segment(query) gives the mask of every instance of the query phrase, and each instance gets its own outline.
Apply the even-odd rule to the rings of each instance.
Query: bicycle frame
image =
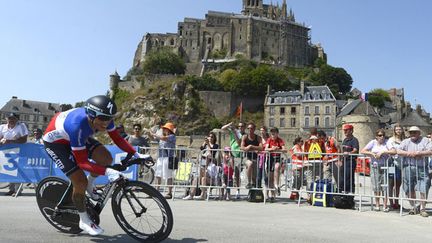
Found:
[[[116,187],[120,185],[120,186],[126,183],[127,179],[123,177],[104,186],[104,190],[100,197],[96,202],[96,204],[90,203],[93,208],[97,213],[99,215],[102,211],[108,201],[111,197]],[[71,209],[62,208],[65,199],[69,197],[72,192],[73,188],[72,182],[70,180],[68,187],[59,202],[56,206],[55,210],[57,211],[67,210]],[[147,159],[145,163],[142,163],[137,160],[133,161],[129,161],[124,164],[118,166],[124,169],[133,164],[140,164],[146,166],[147,168],[151,168],[151,166],[155,164],[150,156],[149,160]],[[132,204],[129,197],[127,197],[128,202],[130,203],[133,209],[135,214],[138,214]],[[147,209],[137,200],[140,206],[144,208],[144,212]]]
[[[110,182],[110,183],[104,186],[104,189],[102,194],[101,195],[99,200],[97,200],[96,205],[92,205],[95,211],[99,214],[100,214],[108,201],[117,185],[123,181],[124,183],[125,179],[123,178],[114,182]],[[63,209],[63,204],[65,199],[68,198],[70,193],[72,193],[73,187],[72,182],[69,182],[68,188],[66,190],[56,207],[56,210],[63,211],[69,209]]]

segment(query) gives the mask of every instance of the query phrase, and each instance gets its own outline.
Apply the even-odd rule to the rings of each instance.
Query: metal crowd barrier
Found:
[[[313,185],[320,179],[330,180],[332,185],[331,190],[319,193],[331,195],[350,195],[355,197],[358,211],[364,211],[364,206],[369,205],[372,211],[376,199],[388,201],[387,207],[391,207],[390,200],[393,204],[400,203],[399,213],[403,215],[403,209],[411,209],[415,203],[428,203],[432,202],[428,195],[431,179],[429,172],[430,168],[426,158],[422,164],[408,165],[403,163],[400,157],[389,156],[383,165],[376,165],[369,163],[370,159],[362,154],[328,154],[322,153],[322,156],[337,156],[338,160],[330,162],[325,159],[319,159],[305,160],[302,167],[298,168],[291,161],[290,156],[286,153],[280,153],[280,177],[278,182],[270,179],[273,175],[271,170],[270,157],[274,152],[259,151],[253,166],[253,186],[250,190],[262,190],[264,194],[276,192],[278,187],[285,192],[297,192],[300,196],[296,199],[297,205],[301,205],[305,198],[311,197],[318,192]],[[193,188],[207,191],[204,200],[209,200],[213,195],[212,190],[216,189],[216,195],[220,195],[222,189],[228,189],[232,192],[239,190],[244,190],[249,180],[246,171],[246,165],[247,157],[243,151],[230,151],[234,153],[239,153],[240,157],[235,157],[233,172],[232,184],[223,186],[223,149],[204,150],[185,148],[177,148],[174,153],[179,159],[178,169],[173,171],[173,185],[152,183],[157,187],[173,186],[173,200],[187,196],[186,194],[179,195],[178,189],[191,192]],[[153,157],[157,158],[157,148],[146,148]],[[419,184],[423,187],[421,194],[415,186]],[[372,183],[371,179],[380,178],[378,182]],[[268,200],[268,196],[264,196],[264,203]],[[308,153],[300,153],[304,156],[308,156]],[[231,197],[233,200],[235,194],[231,193]]]

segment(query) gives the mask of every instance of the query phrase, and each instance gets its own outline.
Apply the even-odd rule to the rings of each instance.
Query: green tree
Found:
[[[341,97],[344,93],[348,93],[351,89],[353,81],[351,76],[342,68],[338,68],[327,65],[322,65],[319,70],[319,71],[310,75],[310,80],[313,85],[328,85],[331,90],[336,97]]]
[[[161,49],[156,51],[151,52],[147,55],[142,69],[146,72],[156,74],[184,74],[186,69],[185,63],[177,54],[173,53],[170,49],[166,48]]]
[[[220,82],[222,86],[225,91],[232,91],[234,88],[233,81],[236,77],[238,74],[238,72],[236,70],[232,69],[227,69],[221,73],[219,77]]]
[[[212,76],[208,74],[206,74],[202,76],[204,77],[190,76],[186,77],[186,82],[190,84],[196,89],[202,91],[222,91],[223,89],[222,85],[221,85],[217,79]]]
[[[368,95],[368,101],[372,106],[380,108],[384,107],[385,101],[391,101],[390,94],[389,96],[388,92],[382,89],[378,88],[379,89],[374,89],[369,92]]]
[[[228,62],[222,65],[221,71],[224,71],[228,69],[233,69],[239,71],[243,69],[252,69],[257,67],[258,65],[256,62],[249,60],[246,59],[242,57],[232,62]]]

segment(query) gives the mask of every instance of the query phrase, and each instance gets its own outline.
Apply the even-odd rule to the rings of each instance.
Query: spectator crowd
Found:
[[[401,187],[411,206],[408,214],[418,214],[427,218],[426,203],[431,183],[429,158],[432,154],[432,143],[430,138],[422,136],[419,127],[411,126],[406,133],[400,125],[394,125],[392,137],[388,137],[384,129],[378,129],[375,133],[375,138],[368,142],[364,148],[360,148],[358,139],[354,136],[354,126],[345,123],[342,128],[344,135],[342,142],[338,143],[337,139],[316,128],[311,128],[307,137],[296,137],[292,145],[288,145],[279,135],[278,127],[259,126],[259,131],[254,123],[238,122],[236,126],[232,123],[222,126],[221,130],[229,135],[229,146],[221,147],[218,143],[216,133],[210,132],[204,137],[200,147],[199,166],[196,174],[191,177],[191,185],[183,199],[188,200],[204,200],[212,193],[212,186],[217,188],[220,200],[240,199],[241,173],[244,168],[245,177],[243,182],[246,189],[258,190],[265,188],[265,197],[272,203],[281,195],[281,175],[290,175],[291,185],[290,200],[297,200],[302,197],[311,204],[312,200],[311,186],[321,179],[331,181],[333,193],[356,194],[355,174],[359,156],[367,156],[370,163],[370,182],[374,198],[373,202],[373,210],[387,212],[400,209],[399,199]],[[123,125],[116,126],[118,131],[131,145],[141,147],[143,153],[148,152],[151,140],[158,142],[157,161],[155,165],[156,188],[166,181],[168,190],[164,197],[168,199],[173,197],[172,188],[174,181],[175,171],[178,167],[178,159],[176,155],[176,126],[170,122],[161,122],[153,129],[143,131],[141,124],[134,124],[132,132],[127,134]],[[19,117],[12,113],[7,116],[7,123],[0,125],[0,146],[11,143],[27,143],[29,132],[24,123],[19,122]],[[41,144],[42,129],[34,129],[32,141]],[[18,184],[12,182],[6,195],[18,195]],[[302,190],[310,192],[302,194]]]

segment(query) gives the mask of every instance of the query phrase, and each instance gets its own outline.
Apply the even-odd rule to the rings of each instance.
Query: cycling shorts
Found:
[[[77,164],[73,155],[72,152],[71,146],[67,144],[51,143],[44,141],[45,150],[47,153],[55,163],[62,171],[68,178],[71,174],[80,169]],[[88,157],[91,158],[95,148],[102,144],[94,138],[90,137],[86,141],[85,145],[88,152]]]

